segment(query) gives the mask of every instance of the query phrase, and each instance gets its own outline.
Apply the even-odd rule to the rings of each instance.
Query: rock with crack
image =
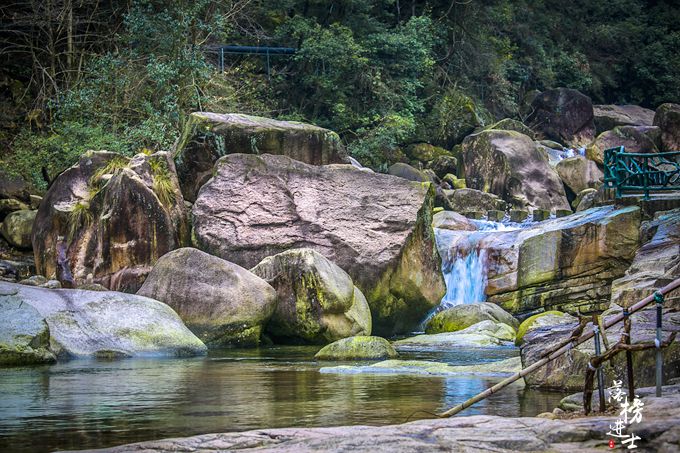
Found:
[[[596,128],[598,134],[615,128],[619,126],[653,126],[655,111],[635,105],[593,105],[594,117],[594,121]]]
[[[371,308],[374,332],[381,335],[408,331],[417,325],[431,309],[437,306],[445,291],[440,260],[435,247],[434,234],[431,226],[434,189],[430,183],[417,183],[393,176],[364,172],[350,165],[313,166],[293,160],[285,156],[234,154],[221,158],[216,164],[214,177],[202,188],[193,209],[193,241],[198,248],[249,269],[265,258],[291,249],[310,248],[319,252],[350,275],[354,283],[366,297]]]
[[[532,111],[526,122],[535,130],[547,138],[576,147],[584,146],[591,142],[595,134],[594,115],[593,106],[590,98],[577,90],[566,88],[556,88],[543,91],[532,100]]]

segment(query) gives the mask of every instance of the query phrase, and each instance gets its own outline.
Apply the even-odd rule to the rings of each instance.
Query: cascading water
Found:
[[[443,259],[442,268],[447,290],[446,294],[440,304],[440,310],[448,308],[455,305],[476,303],[485,301],[485,291],[487,280],[486,257],[486,250],[482,249],[474,249],[464,252],[457,252],[455,257],[448,256]]]
[[[477,231],[461,231],[441,229],[435,229],[436,241],[442,261],[442,269],[447,291],[440,304],[429,315],[425,320],[424,325],[430,317],[438,312],[456,305],[480,303],[486,301],[486,292],[488,269],[488,251],[479,243],[482,239],[493,232],[508,231],[520,228],[519,224],[508,225],[496,222],[474,220]]]

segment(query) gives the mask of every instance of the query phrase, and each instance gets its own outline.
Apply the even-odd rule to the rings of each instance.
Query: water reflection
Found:
[[[445,377],[402,375],[343,375],[318,373],[320,365],[310,359],[318,348],[296,347],[279,347],[261,350],[213,352],[208,358],[184,359],[139,359],[108,362],[78,360],[52,366],[26,368],[0,369],[0,443],[2,451],[48,451],[58,449],[93,448],[158,438],[271,427],[304,426],[328,426],[348,424],[389,424],[427,417],[427,412],[439,411],[459,403],[501,379],[475,376]],[[518,385],[469,410],[466,414],[532,415],[553,408],[562,395],[532,391]],[[490,350],[419,354],[405,357],[461,364],[502,359],[513,353],[506,350]]]

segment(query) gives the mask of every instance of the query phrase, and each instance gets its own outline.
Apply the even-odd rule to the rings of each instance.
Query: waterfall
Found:
[[[447,290],[439,306],[434,309],[427,318],[440,311],[456,305],[477,303],[486,301],[486,292],[488,269],[488,252],[479,242],[490,234],[515,230],[522,227],[517,224],[507,225],[502,223],[479,220],[474,220],[477,231],[458,231],[442,229],[435,229],[435,234],[437,245],[442,261],[442,270]]]
[[[477,248],[466,251],[456,251],[454,257],[448,256],[443,258],[442,268],[446,285],[447,291],[439,306],[439,311],[456,305],[476,303],[485,301],[485,292],[487,281],[487,275],[486,260],[487,254],[485,249],[475,249]]]

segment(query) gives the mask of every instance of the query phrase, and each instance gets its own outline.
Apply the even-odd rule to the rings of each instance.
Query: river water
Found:
[[[206,433],[293,426],[332,426],[353,424],[384,425],[431,417],[429,413],[440,411],[459,403],[499,381],[503,377],[472,375],[436,376],[388,374],[327,374],[319,372],[320,367],[335,364],[314,362],[313,356],[320,347],[274,347],[255,350],[211,351],[208,357],[189,359],[132,359],[113,361],[76,360],[49,366],[0,369],[0,452],[27,452],[104,447],[139,441]],[[464,415],[487,414],[510,416],[528,416],[553,409],[563,394],[528,389],[517,384],[466,411]],[[479,363],[508,358],[518,353],[514,348],[460,350],[443,352],[413,352],[401,354],[404,359],[434,360],[458,365]]]

